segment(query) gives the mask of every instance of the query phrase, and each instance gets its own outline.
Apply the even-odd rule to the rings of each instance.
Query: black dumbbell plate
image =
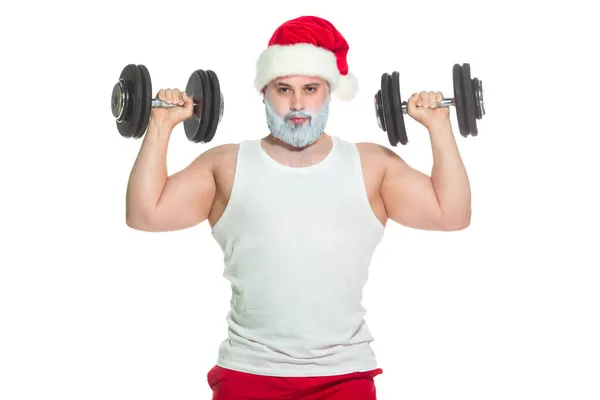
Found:
[[[142,98],[143,96],[141,72],[137,65],[129,64],[122,71],[120,77],[124,82],[125,86],[124,91],[120,96],[125,96],[124,111],[124,117],[121,122],[117,121],[116,122],[119,133],[124,137],[131,138],[138,130],[142,112]],[[111,99],[113,103],[116,99]],[[113,93],[113,97],[117,94]]]
[[[403,116],[402,105],[402,101],[400,91],[399,74],[400,73],[396,71],[392,73],[390,84],[391,84],[391,88],[390,92],[391,96],[392,111],[394,120],[394,124],[396,133],[396,141],[401,143],[402,145],[406,145],[408,141],[404,120]]]
[[[476,122],[476,111],[477,103],[474,85],[472,78],[471,80],[470,66],[468,63],[464,63],[462,69],[462,82],[463,82],[466,116],[468,131],[472,136],[477,136],[478,132]]]
[[[206,71],[210,85],[212,97],[212,102],[210,120],[204,140],[205,143],[210,142],[214,138],[220,118],[222,105],[221,100],[220,84],[217,76],[215,72],[211,70]]]
[[[465,137],[469,135],[468,129],[466,113],[465,106],[464,88],[463,82],[462,67],[458,64],[453,65],[453,79],[454,97],[457,119],[458,124],[461,135]]]
[[[395,121],[393,120],[392,109],[391,86],[391,78],[389,74],[383,73],[381,77],[381,91],[382,109],[383,113],[389,141],[392,146],[396,146],[398,141],[396,130]]]
[[[191,75],[186,86],[186,91],[194,100],[195,104],[192,116],[184,121],[184,127],[187,138],[191,141],[196,143],[204,141],[209,121],[211,110],[211,93],[210,86],[206,73],[202,70],[196,70]]]
[[[133,138],[137,139],[142,137],[145,133],[147,128],[152,108],[152,88],[150,75],[148,69],[143,65],[138,65],[141,77],[141,82],[140,87],[142,92],[141,95],[141,115],[139,125],[137,130],[133,134]]]

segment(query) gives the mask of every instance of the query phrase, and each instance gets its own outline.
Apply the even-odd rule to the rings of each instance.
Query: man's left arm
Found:
[[[408,100],[409,114],[426,127],[429,133],[433,155],[433,164],[431,177],[411,167],[391,149],[384,148],[385,173],[381,189],[381,194],[388,217],[397,223],[417,229],[447,231],[461,230],[469,226],[471,218],[471,190],[466,170],[460,155],[450,122],[448,109],[428,109],[428,94],[422,91],[421,97],[416,93]],[[430,93],[431,102],[441,99],[441,93]]]
[[[468,176],[457,146],[450,122],[429,129],[433,156],[433,165],[431,175],[432,184],[434,188],[443,214],[447,224],[458,229],[466,228],[470,224],[471,216],[471,191]]]

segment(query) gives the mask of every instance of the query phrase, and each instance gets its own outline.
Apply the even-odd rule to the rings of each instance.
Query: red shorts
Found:
[[[381,368],[364,372],[356,372],[340,375],[317,377],[288,377],[266,376],[251,374],[215,366],[207,374],[208,383],[213,392],[212,400],[319,400],[376,400],[376,391],[373,377],[383,372]]]

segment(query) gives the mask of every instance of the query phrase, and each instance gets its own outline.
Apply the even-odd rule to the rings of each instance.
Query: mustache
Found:
[[[307,118],[309,122],[310,121],[312,120],[313,116],[309,112],[301,111],[295,111],[288,113],[284,118],[285,122],[290,122],[288,121],[292,118]]]

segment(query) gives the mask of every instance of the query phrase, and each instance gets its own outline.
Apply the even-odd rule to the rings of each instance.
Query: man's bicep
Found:
[[[213,170],[213,161],[210,153],[206,152],[198,157],[184,169],[168,177],[164,189],[158,202],[152,224],[153,230],[168,231],[190,228],[206,220],[210,213],[216,192],[216,187]]]
[[[381,195],[384,203],[388,218],[402,225],[416,229],[431,230],[444,230],[444,225],[442,211],[430,177],[410,166],[396,154],[388,150],[386,170],[381,188]]]

